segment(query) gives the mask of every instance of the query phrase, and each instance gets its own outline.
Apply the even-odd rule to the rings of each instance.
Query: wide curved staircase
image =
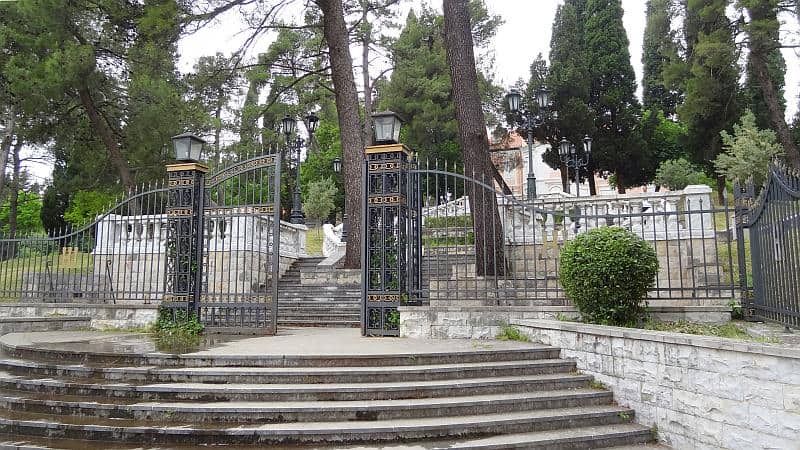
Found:
[[[14,343],[14,334],[0,339],[4,353],[0,363],[0,447],[19,448],[191,448],[201,445],[252,446],[263,448],[289,448],[297,445],[333,448],[415,445],[419,448],[520,448],[581,449],[643,444],[654,439],[650,429],[633,423],[634,410],[614,404],[612,393],[593,383],[592,377],[578,373],[574,362],[560,359],[558,348],[523,343],[514,347],[474,343],[466,350],[390,354],[290,355],[170,355],[155,353],[90,353]]]

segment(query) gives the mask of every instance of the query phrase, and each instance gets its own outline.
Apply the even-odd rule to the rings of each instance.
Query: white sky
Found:
[[[552,25],[557,7],[564,0],[484,0],[491,13],[500,15],[505,21],[494,40],[495,72],[498,82],[505,86],[511,85],[519,78],[527,79],[529,75],[529,66],[539,52],[548,57]],[[236,49],[245,36],[239,32],[238,18],[228,15],[217,26],[207,28],[181,42],[181,70],[189,72],[198,57],[213,54],[218,51],[227,54]],[[622,0],[624,11],[624,23],[630,43],[631,60],[639,82],[638,92],[641,97],[642,64],[641,60],[642,42],[645,25],[645,0]],[[800,59],[793,49],[784,49],[784,55],[787,61],[786,85],[787,119],[791,120],[796,114],[800,87]],[[412,0],[406,2],[406,8],[426,3],[441,11],[441,0]],[[284,16],[300,18],[300,1],[284,10]],[[263,38],[254,49],[253,54],[266,50],[270,38]],[[786,23],[795,35],[798,31],[797,22],[792,18]],[[354,48],[354,63],[359,62],[358,51]]]

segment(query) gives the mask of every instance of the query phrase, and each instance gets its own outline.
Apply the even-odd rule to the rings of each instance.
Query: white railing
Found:
[[[498,196],[498,205],[502,224],[508,243],[527,243],[571,239],[578,232],[582,232],[612,223],[629,229],[648,240],[663,240],[687,237],[698,238],[712,237],[716,233],[711,200],[711,188],[704,185],[692,185],[681,191],[643,193],[639,194],[611,194],[588,197],[562,196],[539,198],[531,203],[521,204],[507,199],[503,196]],[[422,210],[423,222],[429,217],[451,217],[470,214],[469,198],[465,196],[455,200]],[[580,227],[576,227],[576,216],[579,221]]]
[[[109,215],[98,222],[94,254],[109,254],[164,253],[166,246],[168,219],[165,214],[131,216]],[[271,241],[267,235],[272,229],[273,217],[254,215],[245,208],[237,208],[222,216],[210,216],[205,218],[205,232],[206,251],[233,251],[242,250],[264,252],[271,252]],[[280,253],[282,257],[296,258],[306,255],[306,226],[280,221]]]
[[[323,229],[324,237],[322,251],[324,257],[329,257],[339,252],[343,252],[346,247],[346,243],[341,241],[343,223],[336,226],[329,224],[323,224]]]

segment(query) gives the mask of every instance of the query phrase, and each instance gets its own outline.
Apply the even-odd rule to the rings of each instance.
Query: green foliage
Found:
[[[730,127],[740,115],[739,96],[739,77],[738,56],[725,10],[729,2],[725,0],[695,0],[687,3],[685,20],[689,74],[686,83],[686,95],[684,103],[678,108],[678,115],[687,127],[687,149],[694,163],[703,165],[704,169],[709,172],[713,169],[712,162],[721,151],[722,147],[720,132]]]
[[[717,172],[728,179],[742,183],[751,178],[756,186],[760,186],[765,182],[768,171],[768,163],[777,157],[784,155],[784,150],[777,142],[775,131],[769,130],[761,130],[757,128],[755,115],[751,111],[747,111],[739,123],[734,125],[734,132],[732,136],[725,131],[721,132],[722,139],[725,152],[719,155],[714,162]]]
[[[337,189],[332,179],[328,178],[312,182],[308,187],[308,193],[304,201],[303,207],[305,212],[308,217],[316,221],[320,222],[329,216],[335,207],[334,201]]]
[[[648,320],[645,324],[644,328],[649,330],[673,332],[696,335],[720,337],[747,340],[753,340],[740,325],[729,323],[721,325],[706,324],[686,321],[670,322],[663,322],[655,320]]]
[[[424,224],[425,228],[435,229],[440,228],[472,228],[473,224],[471,215],[461,215],[457,216],[427,217],[424,220]]]
[[[560,281],[568,297],[575,303],[585,321],[609,325],[634,325],[645,315],[644,297],[654,282],[658,269],[658,261],[656,253],[652,246],[629,231],[619,227],[600,227],[581,234],[564,246],[560,254]]]
[[[423,236],[423,246],[428,247],[445,247],[469,245],[474,245],[475,241],[474,232],[471,231],[461,236],[435,236],[437,237],[427,236]]]
[[[681,123],[668,119],[662,111],[650,109],[644,112],[640,121],[638,132],[648,153],[652,158],[647,163],[645,167],[650,178],[655,175],[654,171],[665,161],[686,157],[683,145],[686,135],[686,127]]]
[[[676,38],[671,26],[676,13],[673,0],[648,0],[646,12],[646,27],[644,32],[642,61],[644,74],[643,79],[643,102],[645,108],[663,111],[666,116],[671,117],[676,114],[677,105],[681,103],[683,92],[674,85],[670,85],[665,82],[664,71],[669,65],[672,60],[677,59],[678,53],[678,47]]]
[[[398,329],[400,322],[400,314],[398,310],[394,309],[389,311],[386,317],[385,324],[385,329],[390,330]]]
[[[41,219],[42,201],[41,195],[31,192],[20,191],[18,195],[18,201],[16,235],[26,235],[34,233],[40,233],[44,230]],[[10,199],[5,199],[0,207],[0,221],[2,232],[7,235],[10,231],[10,226],[9,222],[11,209],[10,204]]]
[[[64,219],[71,224],[75,226],[81,225],[93,220],[99,215],[107,212],[109,207],[115,199],[115,196],[104,191],[95,191],[83,190],[75,193],[71,199],[69,205],[64,214]]]
[[[458,128],[451,96],[452,85],[443,42],[443,16],[426,5],[418,12],[411,11],[397,40],[391,48],[394,69],[390,80],[376,82],[378,109],[388,109],[396,112],[407,120],[403,142],[418,152],[421,160],[440,161],[452,164],[460,164],[462,160],[461,151],[458,141]],[[483,1],[471,0],[470,4],[473,20],[473,36],[478,49],[487,46],[501,22],[499,18],[488,13]],[[479,84],[487,111],[491,100],[490,91],[495,90],[489,74],[479,69]]]
[[[182,309],[171,310],[162,306],[159,310],[157,321],[153,324],[150,330],[150,335],[159,351],[163,351],[175,353],[181,353],[193,350],[198,346],[201,341],[204,328],[195,314],[191,314]]]
[[[519,329],[513,326],[508,325],[504,325],[495,337],[495,339],[504,341],[508,341],[529,342],[530,338],[526,335],[522,333]]]
[[[689,185],[702,184],[703,180],[703,173],[695,168],[688,160],[681,158],[674,160],[668,160],[661,163],[656,173],[654,181],[656,185],[662,186],[674,191],[683,189]]]
[[[623,12],[620,0],[587,0],[586,5],[584,32],[585,51],[591,62],[588,68],[588,75],[590,80],[588,105],[595,114],[594,124],[597,130],[594,136],[596,151],[591,152],[594,168],[614,173],[617,186],[625,188],[639,185],[649,180],[649,174],[646,169],[652,160],[648,147],[643,146],[638,134],[634,132],[639,122],[640,106],[636,96],[637,84],[629,53],[629,41],[623,23]]]
[[[336,189],[334,197],[335,208],[342,212],[344,204],[344,188],[342,182],[342,173],[338,174],[333,171],[333,160],[337,158],[342,159],[342,153],[340,139],[339,128],[329,121],[322,121],[314,137],[314,141],[307,155],[306,159],[301,166],[301,186],[304,198],[309,198],[309,188],[313,182],[329,179],[333,183]]]

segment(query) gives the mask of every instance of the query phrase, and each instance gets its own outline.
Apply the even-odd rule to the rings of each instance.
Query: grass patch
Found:
[[[737,241],[732,241],[729,249],[728,245],[723,243],[719,248],[718,253],[718,261],[723,267],[727,266],[729,260],[732,264],[732,273],[725,271],[723,274],[723,283],[728,284],[732,282],[738,285],[740,278],[740,268],[738,258],[738,253]],[[744,242],[744,257],[747,267],[746,281],[749,288],[753,286],[752,266],[751,251],[749,237],[745,237]]]
[[[530,338],[522,333],[515,327],[508,325],[504,325],[501,329],[499,333],[494,337],[498,340],[507,341],[530,342]]]
[[[425,218],[424,227],[432,229],[459,228],[472,228],[473,224],[472,217],[471,215],[460,215],[458,216],[452,216],[430,217]]]
[[[309,229],[306,234],[306,250],[307,254],[313,256],[322,255],[322,251],[324,239],[324,233],[321,225]]]
[[[453,236],[431,237],[423,237],[423,246],[428,247],[445,247],[467,245],[474,245],[475,242],[474,233],[470,231],[463,236]]]
[[[673,332],[696,335],[719,337],[742,340],[756,341],[759,339],[748,335],[744,328],[734,323],[728,323],[721,325],[705,324],[685,321],[673,322],[663,322],[654,320],[650,320],[645,323],[644,328],[648,330]]]
[[[70,254],[51,253],[47,254],[33,254],[25,256],[20,256],[0,262],[0,290],[18,292],[22,290],[23,281],[25,273],[45,273],[48,269],[48,262],[50,265],[49,270],[54,274],[64,271],[68,271],[72,273],[91,273],[94,262],[94,256],[88,253],[79,252]],[[0,301],[17,301],[17,299],[2,298]]]
[[[178,309],[173,312],[167,308],[160,308],[158,318],[149,331],[150,336],[159,351],[171,353],[184,353],[196,350],[202,340],[203,326],[196,315],[187,313],[187,311]]]

